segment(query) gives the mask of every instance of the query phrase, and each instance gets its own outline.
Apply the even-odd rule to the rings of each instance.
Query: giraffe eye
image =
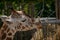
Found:
[[[27,20],[25,19],[23,20],[21,21],[24,22]]]

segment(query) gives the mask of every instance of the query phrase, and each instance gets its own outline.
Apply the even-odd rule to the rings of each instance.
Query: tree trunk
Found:
[[[55,0],[56,4],[56,15],[57,19],[60,19],[60,0]]]
[[[35,12],[34,7],[34,3],[30,2],[28,6],[28,12],[32,18],[33,16],[34,18],[34,10]]]

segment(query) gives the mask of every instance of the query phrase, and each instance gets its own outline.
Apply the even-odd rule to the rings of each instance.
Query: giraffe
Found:
[[[2,27],[0,28],[0,40],[13,40],[15,34],[17,31],[29,31],[29,30],[33,30],[34,29],[35,32],[34,33],[37,34],[35,33],[36,31],[39,30],[40,28],[42,28],[39,21],[38,22],[36,20],[32,21],[32,19],[29,16],[26,15],[22,11],[12,11],[12,14],[10,16],[6,16],[4,20],[4,17],[1,17],[2,20],[3,20],[3,24]],[[36,40],[32,38],[30,40]],[[37,39],[36,39],[37,40]],[[40,39],[39,39],[40,40]]]

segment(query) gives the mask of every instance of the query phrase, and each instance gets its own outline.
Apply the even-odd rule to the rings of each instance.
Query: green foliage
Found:
[[[34,17],[36,17],[41,9],[42,10],[43,9],[43,3],[44,3],[44,11],[43,11],[43,14],[42,17],[46,17],[49,16],[50,14],[54,14],[53,17],[57,16],[55,15],[55,0],[6,0],[6,1],[2,1],[0,2],[0,16],[2,14],[2,11],[4,9],[5,11],[4,11],[4,14],[6,14],[6,15],[10,15],[10,11],[8,7],[8,5],[11,5],[12,4],[12,6],[15,10],[21,10],[20,5],[24,11],[28,14],[29,14],[29,11],[30,11],[30,13],[34,15]],[[31,8],[28,7],[29,5],[32,5],[33,6],[34,5],[34,9],[32,7]],[[33,13],[32,11],[30,11],[30,10],[34,10],[34,14]],[[5,2],[7,3],[5,4]],[[5,7],[6,6],[6,7]],[[31,9],[32,8],[32,9]],[[28,10],[29,10],[29,11]]]

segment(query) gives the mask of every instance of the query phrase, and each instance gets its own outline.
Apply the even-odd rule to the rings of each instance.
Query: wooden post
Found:
[[[60,19],[60,0],[55,0],[56,6],[56,15],[57,19]]]

